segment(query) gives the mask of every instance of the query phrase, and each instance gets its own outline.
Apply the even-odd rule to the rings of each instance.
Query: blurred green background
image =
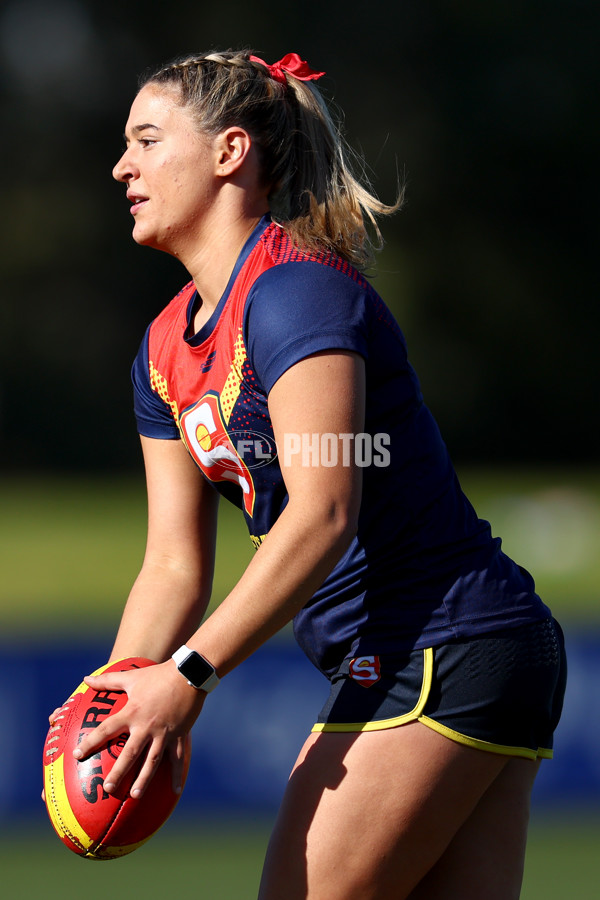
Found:
[[[133,245],[125,195],[109,174],[121,151],[121,136],[139,72],[182,52],[246,45],[271,62],[293,49],[327,74],[322,87],[344,111],[348,138],[365,156],[375,188],[384,201],[394,198],[398,177],[407,182],[407,206],[383,228],[386,244],[373,281],[400,320],[428,402],[442,427],[466,490],[509,552],[534,573],[541,593],[562,620],[594,631],[598,626],[600,503],[597,340],[600,311],[597,288],[599,123],[597,117],[599,5],[591,0],[503,0],[410,0],[361,2],[305,0],[301,7],[246,0],[230,0],[226,7],[189,0],[151,5],[145,0],[5,0],[0,7],[0,105],[6,130],[1,150],[0,341],[0,630],[3,642],[23,645],[65,634],[112,633],[144,550],[145,505],[138,445],[131,409],[129,367],[148,322],[187,279],[178,262]],[[204,821],[201,809],[195,822],[170,822],[150,846],[108,868],[72,859],[43,824],[1,829],[0,870],[10,897],[103,896],[115,887],[157,899],[181,883],[217,900],[254,898],[270,822]],[[534,816],[524,900],[596,896],[595,851],[600,835],[598,810]],[[223,505],[214,603],[224,595],[251,554],[242,521]]]
[[[427,398],[457,459],[470,462],[596,462],[600,439],[594,415],[600,375],[595,361],[600,308],[597,300],[599,93],[597,50],[600,8],[594,0],[486,0],[373,0],[368,5],[350,0],[305,0],[300,8],[254,0],[230,0],[226,8],[191,0],[149,6],[146,0],[4,0],[0,10],[0,105],[9,130],[1,148],[0,189],[2,208],[0,339],[0,461],[11,468],[113,471],[138,465],[128,379],[132,358],[148,323],[188,278],[176,260],[132,243],[128,201],[110,174],[123,149],[122,135],[139,73],[176,55],[200,49],[247,46],[271,62],[293,48],[326,74],[319,85],[342,111],[348,140],[364,157],[376,191],[386,201],[395,199],[398,177],[407,183],[406,209],[383,225],[387,243],[373,280],[401,322]]]
[[[32,638],[72,630],[114,632],[127,592],[140,567],[144,550],[146,515],[145,490],[141,474],[107,476],[50,474],[42,475],[0,477],[0,627],[3,633]],[[598,589],[600,582],[600,469],[489,467],[458,467],[462,485],[481,516],[492,522],[494,534],[502,537],[505,550],[534,573],[539,592],[561,620],[600,624]],[[220,507],[216,570],[212,603],[219,602],[239,577],[253,552],[242,516],[237,509],[223,501]]]

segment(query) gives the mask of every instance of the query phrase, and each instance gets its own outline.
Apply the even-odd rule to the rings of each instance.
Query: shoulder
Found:
[[[367,316],[374,303],[374,292],[367,280],[354,268],[338,257],[324,254],[317,256],[296,252],[291,258],[276,259],[255,280],[248,294],[246,314],[247,324],[258,323],[267,315],[271,327],[276,327],[278,322],[289,327],[294,323],[308,325],[311,320],[320,327],[328,321],[340,322],[351,315]]]
[[[326,254],[312,255],[297,250],[286,240],[254,282],[248,293],[244,314],[244,339],[253,368],[267,391],[286,368],[305,357],[322,350],[350,350],[368,356],[368,335],[373,314],[373,291],[364,277],[338,257]]]
[[[134,411],[139,433],[148,437],[174,439],[179,436],[173,408],[169,403],[168,394],[165,387],[156,382],[156,373],[149,357],[149,341],[152,325],[147,329],[131,369],[131,375],[134,392]]]
[[[315,263],[328,269],[340,272],[354,280],[367,283],[365,277],[350,263],[342,257],[325,249],[315,250],[299,247],[294,243],[283,227],[272,222],[260,238],[260,245],[274,266],[296,262]]]
[[[369,287],[367,279],[345,259],[325,250],[310,250],[297,247],[282,227],[272,223],[263,234],[260,240],[262,250],[270,265],[267,270],[274,277],[285,279],[297,277],[300,270],[328,281],[343,283],[354,282],[365,288]]]

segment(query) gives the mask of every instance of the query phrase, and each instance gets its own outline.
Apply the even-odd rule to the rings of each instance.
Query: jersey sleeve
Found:
[[[275,266],[261,275],[251,289],[246,307],[245,326],[246,345],[252,366],[267,394],[281,375],[294,364],[314,353],[326,350],[347,350],[356,352],[366,358],[368,354],[368,305],[369,285],[361,279],[357,281],[343,271],[312,261],[301,261]]]
[[[169,407],[151,387],[150,380],[148,345],[150,326],[145,335],[133,364],[131,372],[134,395],[134,412],[139,434],[148,437],[163,439],[176,439],[180,438],[179,430]]]

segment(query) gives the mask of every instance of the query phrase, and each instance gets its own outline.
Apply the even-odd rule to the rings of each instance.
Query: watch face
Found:
[[[187,679],[193,685],[199,688],[210,676],[214,674],[214,668],[201,655],[194,651],[178,666],[179,670]]]

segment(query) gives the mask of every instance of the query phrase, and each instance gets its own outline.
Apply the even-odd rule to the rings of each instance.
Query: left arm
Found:
[[[208,658],[223,676],[293,618],[327,577],[356,533],[362,488],[361,469],[352,464],[344,465],[341,441],[337,447],[337,464],[333,466],[313,465],[298,452],[283,459],[286,436],[294,435],[357,434],[364,430],[364,364],[362,358],[352,353],[327,352],[308,357],[285,372],[274,386],[269,396],[269,407],[289,501],[235,587],[188,643]]]
[[[281,461],[289,502],[235,587],[199,629],[186,642],[211,661],[222,677],[292,619],[329,574],[349,544],[356,531],[361,497],[361,470],[344,457],[339,439],[336,466],[310,465],[299,453]],[[178,673],[171,659],[161,665],[131,673],[120,673],[88,681],[96,689],[127,690],[129,701],[121,712],[106,720],[79,747],[84,758],[121,732],[135,733],[135,740],[129,739],[113,768],[111,778],[114,788],[145,748],[150,748],[131,793],[144,791],[169,741],[187,732],[199,711],[198,694]],[[289,368],[274,385],[269,396],[269,408],[278,449],[285,447],[286,435],[358,434],[364,430],[365,381],[363,359],[351,352],[333,351],[314,354]]]

